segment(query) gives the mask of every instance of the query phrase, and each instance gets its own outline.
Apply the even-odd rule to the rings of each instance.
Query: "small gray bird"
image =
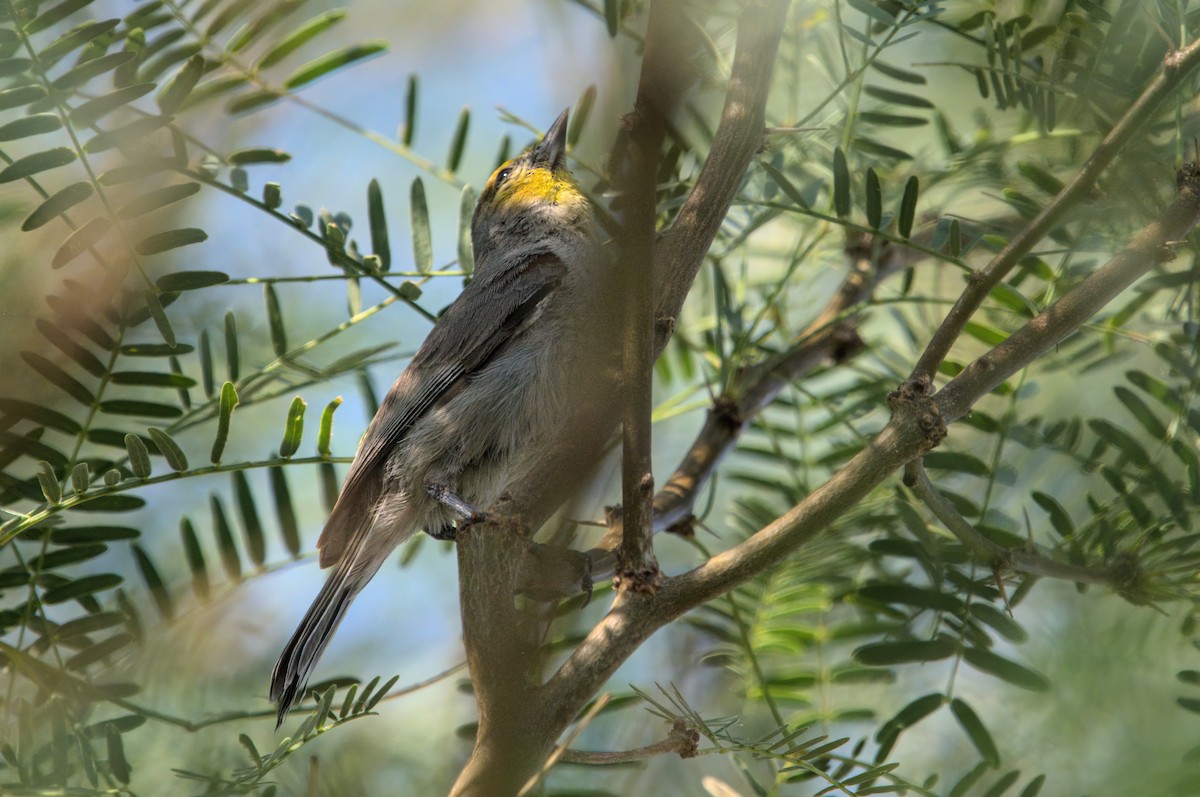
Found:
[[[476,262],[474,278],[447,309],[382,402],[361,443],[337,501],[318,541],[321,567],[336,566],[280,656],[272,675],[270,698],[278,703],[278,726],[302,693],[312,670],[355,597],[399,544],[421,529],[443,540],[453,538],[455,520],[473,519],[507,491],[517,488],[553,445],[569,414],[572,368],[583,333],[582,319],[591,309],[588,297],[601,263],[592,206],[565,166],[567,114],[564,110],[537,146],[495,170],[481,193],[470,227]]]

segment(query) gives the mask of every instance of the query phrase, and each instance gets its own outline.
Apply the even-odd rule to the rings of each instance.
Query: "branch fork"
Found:
[[[606,521],[610,535],[619,536],[623,546],[618,550],[616,571],[612,579],[613,587],[619,592],[630,591],[641,595],[652,596],[657,593],[663,582],[663,577],[647,533],[641,543],[631,547],[627,545],[630,530],[624,527],[624,514],[620,506],[606,507]],[[653,495],[653,481],[648,474],[639,483],[639,500],[648,503]]]
[[[905,381],[895,390],[888,394],[886,401],[892,415],[893,422],[913,425],[923,433],[925,444],[920,452],[922,455],[936,447],[946,438],[948,431],[946,422],[934,397],[930,380],[923,375]]]

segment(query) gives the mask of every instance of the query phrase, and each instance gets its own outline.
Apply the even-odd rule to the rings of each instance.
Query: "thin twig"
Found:
[[[390,692],[378,701],[381,702],[401,698],[430,686],[458,673],[466,668],[468,662],[464,660],[426,679]]]
[[[1173,259],[1173,245],[1186,238],[1200,219],[1200,164],[1187,164],[1178,176],[1178,193],[1174,202],[1155,220],[1138,232],[1127,246],[1103,266],[1090,274],[1060,300],[1044,310],[986,354],[976,359],[946,385],[934,398],[944,421],[950,422],[964,416],[976,401],[1065,339],[1155,265]]]
[[[698,755],[699,733],[687,725],[686,721],[677,717],[668,736],[656,743],[624,751],[605,752],[601,751],[585,751],[570,749],[564,750],[559,760],[568,763],[602,766],[629,763],[642,760],[658,755],[676,753],[682,758],[690,758]]]
[[[85,493],[66,496],[57,504],[44,504],[35,510],[8,521],[0,527],[0,546],[5,545],[24,532],[43,524],[53,516],[73,508],[80,507],[85,510],[88,502],[103,497],[141,489],[148,486],[199,476],[281,466],[330,463],[339,464],[350,464],[352,457],[334,457],[318,455],[310,457],[276,458],[260,461],[210,465],[144,478],[127,478],[112,487],[104,486],[89,490]]]
[[[868,302],[880,282],[910,266],[913,259],[906,250],[889,246],[878,252],[873,238],[853,235],[846,248],[851,264],[850,273],[819,315],[799,335],[795,343],[785,351],[741,373],[729,393],[716,401],[701,433],[680,464],[654,499],[655,529],[663,529],[686,521],[700,488],[707,482],[720,459],[733,448],[741,431],[789,385],[826,362],[843,362],[859,352],[863,345],[857,334],[853,310]]]
[[[278,711],[274,708],[259,710],[227,712],[197,720],[191,720],[166,714],[140,705],[121,698],[103,697],[108,702],[135,714],[181,728],[189,732],[195,732],[212,726],[230,722],[251,719],[275,719]],[[446,679],[463,670],[467,666],[464,661],[421,681],[400,688],[387,694],[379,702],[401,698],[414,693]],[[296,711],[300,713],[314,711],[318,704],[307,707],[298,704]]]
[[[348,278],[370,279],[390,294],[396,300],[402,301],[426,320],[432,323],[436,321],[436,316],[409,298],[401,288],[387,282],[383,273],[371,271],[344,249],[333,248],[317,233],[307,227],[300,227],[289,217],[268,206],[262,201],[220,181],[200,170],[184,167],[174,169],[178,174],[223,192],[259,209],[265,214],[299,232],[299,234],[322,247],[333,260],[337,261],[334,267],[340,267]]]
[[[1113,586],[1117,578],[1114,573],[1062,563],[1038,553],[1004,547],[990,540],[969,523],[947,499],[939,493],[931,482],[921,460],[914,460],[905,467],[905,481],[940,521],[966,546],[973,556],[997,571],[1009,569],[1029,574],[1069,580],[1075,582]]]

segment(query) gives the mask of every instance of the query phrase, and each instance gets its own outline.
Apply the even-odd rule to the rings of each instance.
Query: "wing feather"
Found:
[[[529,258],[514,269],[493,271],[469,284],[441,318],[388,393],[367,430],[338,499],[318,542],[322,568],[339,561],[355,536],[369,531],[371,511],[380,498],[388,454],[400,444],[415,424],[461,381],[482,369],[523,331],[524,325],[563,281],[567,268],[556,255],[544,253]]]

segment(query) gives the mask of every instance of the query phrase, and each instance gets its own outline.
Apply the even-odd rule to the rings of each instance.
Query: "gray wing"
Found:
[[[547,253],[530,258],[513,269],[495,271],[469,284],[442,316],[382,402],[367,431],[334,508],[318,542],[322,568],[339,561],[355,533],[370,527],[369,516],[381,493],[383,472],[389,452],[401,443],[415,423],[466,378],[479,371],[519,335],[540,304],[560,285],[567,269],[557,256]]]

